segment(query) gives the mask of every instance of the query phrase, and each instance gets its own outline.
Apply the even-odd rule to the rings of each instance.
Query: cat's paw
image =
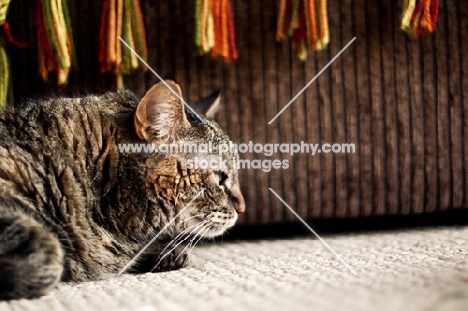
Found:
[[[164,251],[157,257],[156,264],[150,272],[162,272],[166,271],[175,270],[185,267],[188,263],[188,254],[184,250],[185,246],[179,245],[173,249],[169,249],[169,251]]]

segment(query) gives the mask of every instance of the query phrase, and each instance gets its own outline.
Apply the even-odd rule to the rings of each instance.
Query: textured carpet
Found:
[[[198,247],[194,252],[189,268],[166,273],[137,275],[126,275],[105,281],[76,284],[62,284],[48,296],[30,301],[0,302],[0,310],[140,310],[144,311],[161,310],[429,310],[468,310],[468,227],[453,228],[421,229],[387,233],[374,233],[353,235],[327,236],[323,237],[357,273],[356,277],[313,237],[287,240],[235,242],[216,243]]]

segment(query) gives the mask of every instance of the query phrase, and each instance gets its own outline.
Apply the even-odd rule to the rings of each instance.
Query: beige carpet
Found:
[[[194,251],[190,267],[179,271],[158,274],[126,275],[105,281],[73,285],[62,284],[48,296],[31,301],[0,302],[0,310],[140,310],[144,311],[163,310],[393,310],[468,310],[468,228],[464,227],[400,231],[401,232],[332,236],[323,237],[357,273],[356,277],[313,237],[290,240],[218,243],[199,247]]]

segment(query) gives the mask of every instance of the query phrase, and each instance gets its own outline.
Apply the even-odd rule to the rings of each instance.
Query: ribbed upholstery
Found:
[[[273,156],[291,161],[289,169],[266,173],[260,170],[241,171],[242,186],[248,209],[241,223],[269,223],[292,220],[292,216],[267,189],[273,187],[302,217],[315,218],[350,217],[418,213],[468,207],[468,18],[468,2],[452,0],[440,1],[440,13],[436,34],[413,40],[398,28],[402,1],[344,0],[329,0],[330,46],[324,51],[310,54],[305,64],[299,61],[286,42],[275,42],[277,1],[233,0],[237,41],[240,58],[231,64],[194,55],[193,40],[193,1],[180,0],[162,1],[142,0],[146,24],[150,65],[164,77],[175,78],[190,102],[220,87],[224,105],[218,119],[236,142],[263,142],[355,143],[356,154],[284,155]],[[70,3],[80,70],[71,75],[69,86],[59,93],[67,95],[104,91],[112,87],[112,77],[98,73],[98,34],[101,6],[100,1],[83,0]],[[16,98],[56,94],[56,86],[38,81],[35,49],[20,51],[11,49]],[[9,18],[13,32],[19,40],[30,40],[35,36],[33,1],[12,1]],[[357,40],[270,126],[266,123],[355,36]],[[148,72],[134,74],[127,82],[128,87],[141,93],[158,79]],[[245,154],[244,159],[265,158],[255,154]]]

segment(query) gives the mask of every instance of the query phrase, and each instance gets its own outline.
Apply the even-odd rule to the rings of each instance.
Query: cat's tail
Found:
[[[28,215],[19,211],[6,209],[0,206],[1,213],[0,216],[0,300],[38,297],[45,294],[59,282],[62,273],[63,267],[63,252],[57,237],[47,230],[44,226]]]

